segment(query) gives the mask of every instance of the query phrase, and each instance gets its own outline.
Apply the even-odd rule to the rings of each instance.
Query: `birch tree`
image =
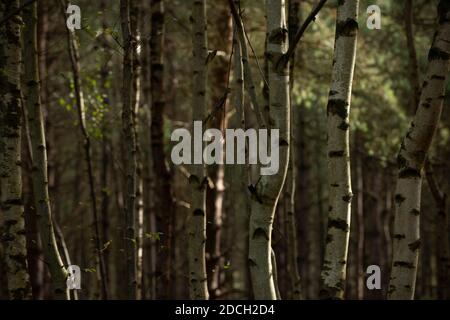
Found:
[[[37,4],[33,3],[28,7],[24,9],[25,28],[24,37],[24,42],[26,46],[24,54],[26,93],[26,103],[31,150],[33,193],[41,238],[44,256],[51,275],[51,281],[53,294],[55,299],[68,299],[68,294],[66,284],[66,280],[67,274],[61,257],[57,245],[53,223],[50,198],[48,189],[47,158],[47,152],[43,117],[41,108],[40,85],[40,79],[38,65],[37,38]]]
[[[450,68],[450,4],[446,0],[441,0],[437,8],[439,24],[433,38],[432,44],[428,54],[428,65],[418,107],[410,127],[401,145],[397,159],[398,169],[397,184],[395,194],[395,212],[393,254],[392,266],[388,294],[388,299],[413,299],[414,297],[420,242],[419,222],[420,216],[421,186],[425,161],[434,135],[440,119],[445,91],[445,86]]]
[[[269,86],[269,121],[271,129],[279,129],[279,170],[276,174],[269,176],[261,176],[256,185],[251,187],[252,191],[249,236],[249,264],[254,295],[255,299],[276,299],[277,295],[273,277],[274,272],[271,260],[271,247],[272,229],[275,210],[287,172],[289,155],[290,131],[289,73],[288,63],[279,63],[281,59],[287,50],[288,42],[288,35],[285,14],[285,0],[267,0],[266,6],[268,41],[266,54],[269,62],[268,82]]]
[[[0,5],[0,16],[2,22],[5,17],[10,17],[0,25],[0,170],[1,210],[3,214],[4,233],[1,238],[4,249],[4,257],[6,264],[7,281],[8,291],[10,299],[27,299],[31,297],[31,289],[29,276],[27,268],[24,211],[22,200],[21,141],[21,121],[22,117],[21,106],[21,40],[20,42],[22,20],[20,14],[16,12],[19,6],[19,0],[1,0]]]
[[[205,249],[206,233],[206,186],[207,180],[204,164],[193,164],[191,170],[191,174],[189,178],[189,182],[192,190],[191,205],[191,211],[188,224],[188,247],[190,299],[208,299],[209,297],[207,286],[206,271]],[[192,5],[192,28],[193,50],[193,92],[192,107],[193,121],[202,121],[206,114],[206,92],[207,70],[206,60],[208,55],[207,44],[206,5],[206,0],[193,0]],[[194,149],[194,153],[199,151]]]
[[[357,20],[358,6],[358,0],[338,1],[331,86],[327,108],[328,152],[329,203],[328,222],[325,253],[321,275],[322,288],[320,294],[322,298],[343,299],[345,285],[349,237],[352,193],[350,171],[349,132],[349,117],[351,98],[353,75],[355,63],[358,24]]]

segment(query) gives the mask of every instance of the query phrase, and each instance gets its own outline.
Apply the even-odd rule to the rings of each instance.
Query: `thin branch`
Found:
[[[258,68],[261,76],[266,86],[269,88],[269,86],[268,82],[266,78],[259,62],[259,58],[258,58],[249,38],[247,31],[243,22],[242,20],[243,26],[243,28],[246,39],[254,57]]]
[[[264,119],[258,102],[251,70],[249,63],[249,58],[246,38],[242,20],[234,3],[233,0],[228,0],[232,15],[236,26],[236,30],[239,41],[241,45],[242,55],[242,60],[244,71],[244,76],[245,88],[248,93],[256,114],[258,125],[261,129],[266,127]]]

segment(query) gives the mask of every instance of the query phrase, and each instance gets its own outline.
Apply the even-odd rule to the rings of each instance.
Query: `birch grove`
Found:
[[[0,0],[0,300],[160,300],[152,312],[169,312],[177,317],[202,316],[206,318],[214,313],[248,312],[249,304],[224,303],[213,311],[214,300],[432,300],[450,299],[450,223],[449,219],[450,165],[450,86],[447,81],[450,68],[450,6],[448,0],[367,1],[357,0],[274,0],[254,1],[232,0],[104,0],[98,1]],[[253,310],[277,317],[286,312],[283,302],[263,311],[268,302],[252,304]],[[174,307],[165,308],[166,300],[182,301]]]

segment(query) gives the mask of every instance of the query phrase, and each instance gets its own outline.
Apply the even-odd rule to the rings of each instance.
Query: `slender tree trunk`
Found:
[[[125,248],[127,268],[127,285],[128,299],[132,300],[136,298],[136,250],[135,223],[135,213],[136,209],[135,205],[136,193],[136,141],[135,124],[133,104],[133,79],[134,75],[133,71],[133,49],[136,39],[134,39],[131,31],[130,14],[130,0],[121,0],[120,5],[122,32],[124,44],[123,75],[123,79],[122,96],[123,100],[122,119],[122,133],[123,145],[125,149],[125,161],[124,165],[125,179],[124,206],[125,228]]]
[[[291,142],[289,166],[285,186],[285,192],[286,200],[285,205],[287,209],[287,213],[285,219],[286,232],[287,262],[287,268],[291,285],[291,299],[298,300],[302,298],[301,281],[298,266],[299,257],[298,253],[297,236],[297,223],[296,225],[297,211],[295,210],[296,192],[296,184],[297,174],[295,141],[296,137],[295,126],[291,126]],[[292,41],[299,28],[299,12],[300,0],[289,0],[289,14],[288,18],[289,26],[289,41]],[[292,106],[292,92],[294,77],[295,61],[294,59],[295,55],[292,55],[289,68],[290,78],[290,100]],[[291,119],[295,119],[294,108],[291,108]]]
[[[266,54],[269,61],[269,114],[271,129],[279,129],[279,171],[273,175],[261,176],[256,185],[252,187],[253,193],[251,200],[251,209],[249,239],[249,264],[254,295],[255,299],[276,299],[277,295],[273,275],[273,268],[271,260],[271,250],[272,229],[275,211],[287,172],[289,157],[290,131],[289,77],[289,68],[288,63],[279,63],[282,56],[287,50],[288,41],[285,14],[285,0],[268,0],[266,6],[268,41]]]
[[[247,187],[248,183],[248,167],[244,165],[234,165],[231,169],[231,190],[233,197],[232,203],[233,213],[233,238],[231,252],[231,262],[232,280],[233,298],[238,299],[249,299],[249,271],[247,262],[248,260],[248,234],[249,212],[248,191]],[[234,105],[236,109],[236,114],[234,122],[235,127],[245,130],[244,91],[244,78],[241,47],[236,35],[233,40],[234,50],[234,85],[233,89],[234,93]],[[235,0],[236,6],[239,8],[239,0]]]
[[[110,75],[111,63],[110,59],[111,53],[107,42],[103,42],[102,44],[104,52],[102,64],[100,71],[100,82],[101,92],[103,96],[103,106],[105,107],[106,111],[102,120],[102,138],[100,172],[101,198],[101,239],[106,243],[111,242],[110,223],[112,219],[110,215],[110,203],[111,199],[110,195],[112,191],[109,184],[110,182],[110,147],[111,139],[108,124],[110,120],[109,114],[111,110],[110,99],[111,92],[107,85]],[[106,248],[103,251],[103,258],[105,265],[105,276],[107,283],[109,283],[110,275],[110,248]],[[100,4],[100,10],[102,13],[102,24],[103,32],[108,29],[107,18],[107,4],[106,0],[102,0]]]
[[[151,66],[151,92],[152,96],[151,117],[151,144],[153,168],[155,181],[155,191],[156,215],[162,231],[165,244],[165,248],[163,252],[160,256],[161,261],[157,263],[157,267],[161,268],[161,272],[165,280],[164,287],[160,287],[166,291],[168,297],[170,297],[171,285],[171,249],[172,225],[174,213],[171,179],[171,175],[166,164],[166,158],[164,150],[164,121],[165,101],[164,78],[164,41],[165,37],[164,14],[164,0],[152,0],[151,5],[151,23],[150,52]]]
[[[192,164],[191,175],[188,179],[192,189],[191,212],[188,224],[188,249],[189,271],[190,299],[208,299],[209,297],[207,286],[207,281],[205,257],[206,225],[206,185],[207,181],[204,164]],[[202,121],[206,113],[206,94],[207,68],[206,61],[208,53],[207,46],[206,0],[193,0],[192,14],[193,60],[193,98],[192,103],[193,117],[193,121]],[[194,149],[194,153],[199,152]]]
[[[47,154],[40,94],[40,84],[38,64],[37,43],[37,4],[35,3],[24,9],[24,17],[26,22],[26,26],[24,36],[26,47],[24,59],[25,65],[25,81],[27,85],[26,106],[27,106],[28,124],[30,132],[31,157],[32,161],[32,173],[33,189],[36,212],[38,218],[43,248],[44,256],[52,278],[52,292],[55,299],[68,299],[68,294],[66,284],[66,271],[59,253],[54,232],[49,193],[48,188],[47,161]]]
[[[398,157],[398,176],[395,197],[396,214],[395,215],[393,260],[388,295],[388,299],[413,299],[415,287],[420,243],[419,226],[422,173],[426,157],[440,118],[444,94],[444,90],[450,66],[449,62],[450,56],[450,20],[448,16],[450,9],[450,3],[442,0],[438,6],[439,25],[434,37],[432,45],[428,55],[428,66],[418,108],[410,128],[402,143]]]
[[[332,77],[332,81],[327,108],[328,126],[328,157],[329,179],[329,201],[328,226],[325,253],[321,276],[322,286],[320,294],[322,298],[340,299],[344,297],[350,225],[352,192],[351,188],[350,167],[349,136],[349,116],[353,76],[356,53],[356,39],[358,27],[357,19],[358,7],[358,0],[348,0],[338,3]]]
[[[1,210],[4,216],[3,223],[5,227],[2,241],[5,257],[8,290],[10,299],[31,299],[31,289],[30,280],[27,268],[27,256],[25,230],[24,210],[22,199],[21,148],[21,120],[22,116],[20,76],[21,72],[21,16],[13,13],[19,8],[19,1],[0,1],[0,15],[2,19],[12,14],[14,15],[4,23],[0,24],[0,84],[0,172]]]
[[[157,231],[156,226],[156,219],[154,197],[154,188],[153,167],[152,149],[148,147],[142,149],[143,173],[143,201],[145,218],[145,228],[150,237],[147,236],[146,243],[144,250],[144,258],[145,280],[146,288],[144,288],[146,293],[146,298],[155,299],[157,290],[156,281],[157,248],[158,244],[155,236]],[[141,60],[142,80],[142,88],[143,102],[146,108],[142,110],[142,116],[143,120],[142,131],[143,136],[141,141],[143,146],[152,146],[151,139],[151,103],[152,99],[151,84],[151,51],[149,38],[150,28],[144,18],[141,21],[144,27],[142,27],[143,32]],[[150,3],[144,0],[146,4],[144,17],[150,12]]]
[[[209,287],[210,298],[213,299],[221,294],[220,282],[223,274],[221,266],[224,264],[221,248],[222,228],[225,217],[224,206],[225,182],[224,183],[225,168],[223,164],[213,164],[207,167],[207,172],[208,176],[213,183],[213,188],[207,188],[207,219],[210,223],[207,224],[207,240],[206,247],[208,287]],[[228,59],[220,56],[215,58],[211,65],[211,105],[215,108],[219,101],[223,101],[223,108],[218,112],[214,109],[209,111],[216,114],[210,121],[210,128],[216,128],[224,132],[228,121],[226,114],[227,98],[223,98],[227,91],[228,79]],[[233,35],[230,12],[226,2],[222,2],[217,9],[220,20],[215,23],[215,32],[221,36],[212,39],[216,41],[211,46],[227,53],[231,52]]]
[[[99,268],[99,285],[101,289],[101,293],[102,299],[108,299],[108,294],[104,262],[101,247],[100,233],[98,223],[98,217],[95,187],[95,179],[93,169],[91,141],[86,127],[85,110],[85,106],[80,75],[80,61],[78,43],[75,32],[73,32],[66,27],[69,55],[72,69],[74,86],[74,91],[78,114],[79,127],[83,138],[85,156],[85,160],[87,167],[89,190],[93,216],[92,226],[95,251],[97,259],[97,264]],[[66,18],[67,0],[60,0],[63,17]]]
[[[131,31],[134,39],[133,48],[133,78],[132,85],[133,89],[132,100],[132,108],[134,112],[133,116],[134,120],[136,148],[136,197],[135,201],[136,213],[135,221],[136,225],[136,284],[137,289],[136,294],[136,299],[143,299],[143,246],[144,224],[143,179],[143,160],[141,146],[142,131],[140,111],[141,107],[141,69],[142,71],[141,61],[142,43],[140,30],[141,26],[141,10],[143,10],[143,3],[138,1],[132,1],[130,7],[130,19]]]

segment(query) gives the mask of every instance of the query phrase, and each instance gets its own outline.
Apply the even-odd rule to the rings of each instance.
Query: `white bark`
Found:
[[[349,133],[349,116],[353,75],[356,55],[356,48],[358,0],[339,1],[337,12],[337,16],[331,88],[327,107],[328,127],[328,148],[329,204],[327,239],[323,266],[321,276],[322,287],[321,292],[321,298],[342,299],[344,294],[350,226],[351,202],[352,196],[350,172]]]
[[[450,68],[450,5],[447,0],[442,0],[438,7],[439,25],[434,37],[428,56],[428,66],[420,98],[420,102],[411,126],[402,143],[398,157],[398,177],[395,198],[395,206],[396,210],[394,228],[393,260],[388,295],[388,299],[413,299],[415,288],[420,242],[420,236],[419,232],[421,188],[424,164],[441,115],[446,82]]]
[[[289,154],[290,132],[289,75],[288,63],[278,63],[287,50],[288,42],[288,35],[285,14],[285,0],[267,0],[266,5],[268,39],[266,55],[269,61],[269,120],[271,129],[279,129],[279,170],[276,174],[269,176],[261,176],[258,182],[252,189],[250,225],[249,236],[249,261],[253,290],[255,299],[276,299],[277,295],[273,277],[274,272],[271,260],[271,247],[272,229],[275,210],[286,176],[288,166]]]

